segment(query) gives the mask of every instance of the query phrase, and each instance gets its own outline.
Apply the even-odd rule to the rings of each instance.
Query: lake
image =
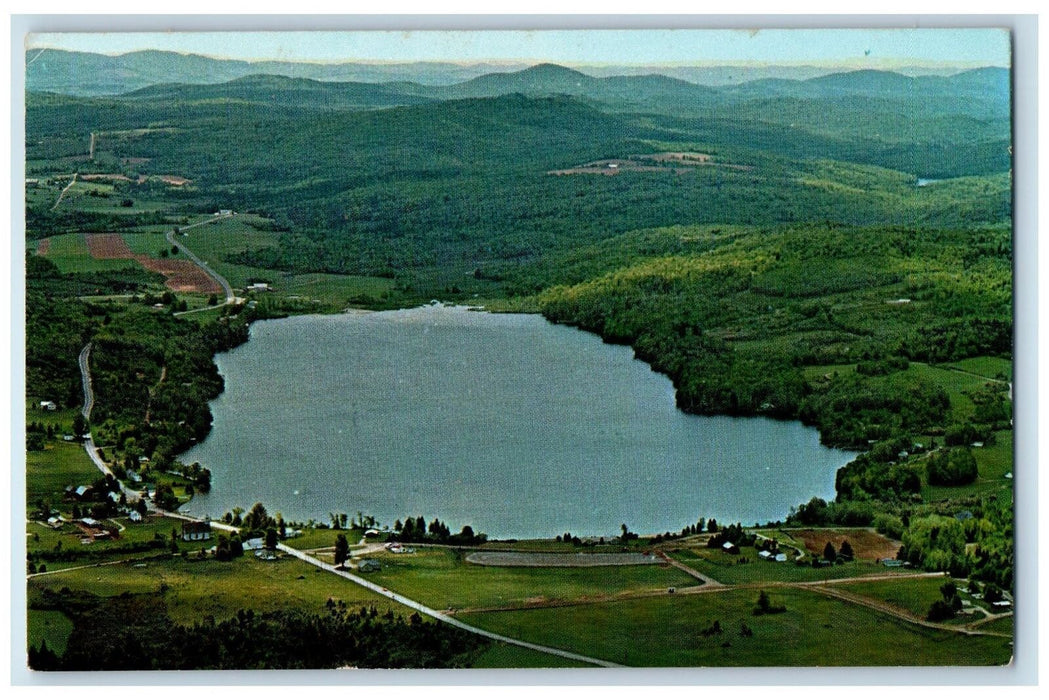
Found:
[[[442,519],[454,532],[467,524],[491,537],[549,537],[569,531],[575,535],[616,535],[622,522],[641,534],[678,530],[701,517],[746,524],[785,518],[790,508],[814,497],[833,498],[835,473],[853,454],[820,445],[817,432],[796,422],[687,415],[676,409],[672,382],[633,357],[631,348],[606,344],[596,335],[553,324],[536,315],[482,313],[459,307],[433,306],[399,311],[299,317],[253,323],[250,342],[215,358],[226,383],[224,393],[211,404],[215,422],[210,436],[181,457],[186,464],[197,460],[213,472],[211,493],[197,496],[182,511],[217,518],[237,505],[248,508],[258,500],[287,519],[328,521],[329,512],[373,515],[384,525],[411,515]]]

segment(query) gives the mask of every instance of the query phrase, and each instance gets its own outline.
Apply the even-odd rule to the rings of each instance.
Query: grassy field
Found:
[[[113,185],[101,180],[91,181],[79,179],[66,193],[58,210],[72,210],[111,214],[132,214],[164,210],[170,207],[170,203],[161,200],[140,198],[134,195],[124,194],[116,191]],[[124,206],[123,201],[131,201],[131,206]]]
[[[353,303],[355,299],[371,298],[372,299],[381,299],[393,289],[393,280],[384,278],[327,274],[316,273],[290,276],[279,282],[279,290],[287,296],[300,296],[306,299],[315,299],[325,304],[344,305]]]
[[[122,238],[134,254],[147,255],[151,257],[159,257],[162,250],[170,253],[171,246],[167,241],[163,233],[155,233],[138,232],[134,233],[123,233]]]
[[[994,357],[976,357],[952,362],[946,367],[953,367],[989,378],[1011,380],[1012,376],[1013,364],[1011,360]]]
[[[47,635],[49,648],[53,642],[63,648],[71,627],[63,624],[54,611],[36,610],[32,606],[40,601],[43,588],[59,590],[65,587],[102,596],[116,596],[122,594],[160,593],[167,613],[176,623],[189,624],[211,614],[217,621],[233,616],[240,609],[251,609],[260,612],[295,609],[307,612],[321,612],[328,600],[343,601],[350,609],[375,606],[381,614],[388,610],[408,617],[412,611],[339,577],[317,569],[290,557],[273,562],[262,562],[249,554],[228,563],[177,558],[90,568],[30,578],[28,594],[30,637]]]
[[[593,597],[643,591],[660,591],[672,586],[681,587],[696,585],[698,581],[677,569],[653,565],[574,568],[486,567],[464,563],[456,551],[445,549],[419,549],[413,554],[377,556],[383,566],[381,571],[364,575],[370,580],[438,609],[457,609],[479,607],[520,606],[550,601],[578,601]]]
[[[1008,663],[1012,651],[1004,638],[973,637],[923,628],[887,617],[865,608],[797,589],[777,589],[771,593],[772,603],[786,605],[786,613],[758,616],[751,614],[758,594],[754,589],[661,597],[559,608],[466,614],[460,618],[485,629],[560,648],[634,666],[821,666],[994,665]],[[722,633],[708,633],[717,620]],[[750,637],[743,634],[743,624],[752,631]]]
[[[127,591],[133,594],[162,590],[169,614],[177,622],[189,623],[206,615],[213,615],[218,619],[230,616],[240,609],[252,609],[258,612],[287,609],[297,609],[318,612],[329,598],[344,601],[349,608],[374,605],[382,612],[390,608],[397,613],[411,614],[403,606],[339,577],[288,556],[268,563],[247,554],[230,562],[219,562],[211,558],[201,561],[192,556],[186,559],[179,557],[90,568],[35,577],[30,582],[30,589],[52,588],[56,590],[66,586],[73,590],[83,590],[102,596],[115,596]]]
[[[117,259],[100,260],[92,258],[88,250],[83,234],[64,234],[51,237],[50,247],[47,253],[46,258],[55,264],[62,273],[79,272],[89,272],[105,270],[114,270],[139,267],[134,261]]]
[[[1015,630],[1015,616],[1009,616],[1000,618],[979,626],[978,629],[989,632],[998,632],[1013,635]]]
[[[1013,430],[995,432],[995,442],[979,448],[971,448],[978,466],[978,479],[971,484],[953,487],[933,486],[924,485],[922,495],[924,500],[929,501],[961,498],[972,495],[978,495],[996,492],[1011,494],[1013,487],[1013,480],[1004,476],[1014,471],[1013,438]]]
[[[506,668],[529,669],[556,668],[569,668],[592,667],[587,664],[517,646],[494,642],[482,652],[471,664],[471,668],[495,669]]]
[[[864,596],[884,601],[924,618],[931,605],[938,600],[942,600],[941,588],[947,581],[947,577],[936,577],[934,578],[919,578],[891,581],[870,581],[840,584],[838,587]],[[950,622],[966,623],[979,618],[956,618]],[[962,594],[963,599],[968,598]]]
[[[34,508],[40,499],[48,500],[54,506],[60,504],[66,486],[88,484],[100,477],[101,473],[87,455],[80,442],[64,442],[60,440],[48,442],[44,451],[30,451],[26,453],[27,461],[27,507]]]
[[[266,293],[259,298],[270,297],[277,301],[291,297],[293,301],[300,298],[305,304],[314,303],[325,306],[343,307],[357,299],[381,299],[393,289],[393,280],[383,278],[315,273],[311,274],[290,275],[281,271],[231,263],[226,260],[226,256],[248,250],[273,246],[277,244],[279,234],[255,228],[252,223],[263,225],[266,220],[250,215],[238,214],[235,218],[221,220],[189,230],[179,240],[220,274],[225,277],[234,288],[244,288],[252,281],[268,281],[275,291]]]
[[[868,561],[858,561],[822,568],[797,565],[792,561],[779,563],[760,560],[754,548],[744,547],[739,555],[730,555],[717,550],[701,548],[668,551],[674,558],[722,583],[731,584],[745,584],[763,582],[798,582],[832,580],[857,576],[872,575],[894,576],[897,572]],[[737,563],[740,558],[747,558],[749,563]]]
[[[230,219],[224,219],[188,230],[185,235],[178,236],[179,242],[185,245],[217,272],[228,280],[234,288],[244,288],[251,279],[271,279],[281,274],[275,271],[230,263],[225,260],[226,255],[246,250],[276,245],[277,234],[257,230],[247,223],[253,219],[240,215]],[[191,224],[208,219],[190,219]]]

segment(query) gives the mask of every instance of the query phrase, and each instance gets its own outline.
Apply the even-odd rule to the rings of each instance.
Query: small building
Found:
[[[73,495],[77,500],[82,500],[90,496],[91,490],[91,486],[82,485],[73,490]]]
[[[247,291],[269,291],[269,284],[264,282],[256,282],[258,283],[253,283],[247,286]]]
[[[367,573],[381,570],[380,561],[373,559],[362,559],[357,565],[357,570],[362,573]]]
[[[773,557],[776,562],[787,562],[787,557],[786,553],[780,552]]]
[[[980,441],[976,441],[972,443],[971,442],[971,447],[976,448],[980,448],[984,447],[984,442]]]
[[[245,551],[257,551],[265,548],[265,546],[263,538],[253,538],[243,542],[242,546]]]
[[[142,523],[143,519],[142,515],[138,511],[132,510],[128,516],[129,521],[136,523]]]
[[[893,559],[882,559],[881,562],[883,566],[891,568],[897,568],[906,566],[909,563],[903,560]]]
[[[374,528],[369,528],[371,529],[366,530],[364,534],[365,537],[373,537],[381,535],[380,531]]]
[[[738,546],[731,542],[726,541],[722,546],[722,550],[726,553],[731,554],[739,554],[740,550]]]
[[[57,404],[52,401],[41,401],[39,405],[42,410],[54,411],[57,410]]]
[[[763,560],[769,560],[773,558],[773,554],[770,551],[764,550],[758,552],[759,558]]]
[[[53,529],[58,529],[62,527],[63,519],[59,516],[53,516],[47,519],[47,525]]]
[[[182,523],[182,541],[205,541],[210,539],[212,534],[210,520],[206,520],[202,521],[190,521]]]

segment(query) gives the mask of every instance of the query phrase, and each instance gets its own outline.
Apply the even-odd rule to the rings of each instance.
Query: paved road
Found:
[[[82,409],[82,414],[85,419],[89,421],[94,401],[89,368],[89,356],[92,344],[89,342],[82,350],[79,356],[78,361],[79,366],[82,377],[82,388],[84,397],[84,401]]]
[[[58,198],[53,206],[52,205],[51,211],[53,211],[58,207],[67,191],[77,182],[78,173],[74,173],[70,182],[61,192]]]
[[[166,236],[168,242],[175,246],[193,262],[221,286],[225,295],[225,299],[223,303],[179,313],[174,315],[183,315],[213,309],[232,304],[237,300],[228,281],[216,272],[182,243],[176,239],[174,231],[169,231]],[[210,219],[187,226],[178,228],[178,232],[184,232],[195,227],[209,224],[222,219],[231,218],[233,214],[215,216]]]
[[[305,553],[278,543],[280,550],[314,566],[338,575],[374,592],[450,625],[481,636],[498,641],[573,660],[604,667],[622,667],[619,664],[554,648],[527,642],[497,634],[469,625],[455,618],[388,590],[368,580],[347,571],[340,570]]]

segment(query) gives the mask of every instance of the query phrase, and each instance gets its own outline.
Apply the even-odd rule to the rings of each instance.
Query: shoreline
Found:
[[[671,378],[664,373],[654,370],[650,363],[638,357],[636,352],[629,344],[612,342],[603,338],[598,334],[567,323],[559,323],[548,318],[538,311],[517,311],[493,312],[482,306],[456,303],[437,303],[431,302],[389,309],[349,308],[333,313],[319,313],[315,312],[293,313],[277,317],[252,318],[248,323],[249,327],[258,321],[289,319],[294,317],[313,318],[319,319],[343,316],[354,317],[364,317],[382,313],[395,314],[399,313],[426,312],[432,309],[442,309],[449,312],[481,312],[496,316],[510,314],[537,317],[550,326],[580,331],[587,336],[600,340],[601,344],[616,347],[630,348],[631,360],[638,362],[670,384],[675,395],[677,390]],[[815,430],[815,428],[799,420],[765,415],[737,415],[721,414],[709,415],[692,413],[683,409],[671,398],[673,414],[698,418],[720,418],[734,420],[764,418],[774,423],[791,424]],[[530,532],[519,536],[503,534],[490,536],[503,540],[537,539],[549,539],[546,532]],[[207,516],[203,513],[193,513],[194,505],[200,500],[195,496],[178,507],[178,512],[189,517],[202,518]],[[848,461],[835,468],[834,474],[858,455],[860,451],[844,448],[832,448],[819,441],[818,446],[823,449],[832,449],[847,453]],[[759,526],[763,523],[772,523],[781,522],[789,516],[786,508],[784,513],[756,519],[753,526]],[[323,520],[325,513],[321,512],[314,513],[307,509],[300,519],[304,522],[315,517]],[[680,528],[684,522],[665,523],[663,529],[654,534],[663,535],[668,529],[672,531]],[[187,453],[205,442],[206,438],[179,453],[175,458],[181,460]],[[607,532],[596,531],[590,535],[595,538],[613,535],[613,527]],[[266,503],[267,507],[278,510],[286,510],[280,506],[288,503]],[[251,503],[238,503],[228,506],[227,510],[235,505],[247,508]],[[428,515],[443,518],[442,514],[439,510]],[[823,496],[813,496],[833,500],[834,493]],[[726,523],[739,521],[739,517],[731,517]],[[789,504],[788,509],[795,508],[799,504]],[[209,407],[217,398],[209,399]],[[211,357],[214,363],[219,352]],[[251,339],[250,331],[244,343]],[[223,352],[231,352],[238,345]],[[210,517],[214,518],[216,514],[208,513]],[[809,498],[812,494],[806,494],[805,499]],[[254,500],[262,500],[257,495]],[[226,376],[222,375],[225,383]],[[208,438],[211,432],[210,426]]]

